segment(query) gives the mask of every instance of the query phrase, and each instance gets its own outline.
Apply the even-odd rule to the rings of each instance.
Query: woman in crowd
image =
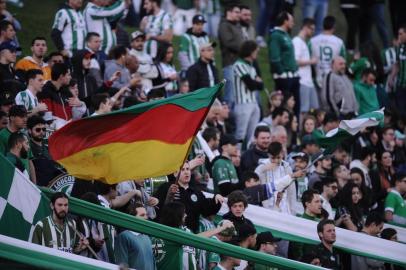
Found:
[[[370,173],[372,181],[373,193],[376,200],[378,204],[379,210],[383,210],[384,205],[384,201],[388,192],[391,187],[391,183],[394,178],[395,170],[393,166],[393,161],[391,153],[388,151],[384,151],[382,152],[378,152],[376,156],[377,160],[377,168],[371,171]]]
[[[155,62],[158,68],[158,72],[159,74],[157,78],[153,80],[153,88],[164,88],[166,92],[166,96],[169,97],[177,93],[178,91],[178,75],[175,67],[172,62],[173,61],[174,49],[173,44],[165,42],[161,42],[159,45],[157,55],[155,59]]]
[[[370,209],[376,207],[375,203],[377,202],[374,199],[372,189],[367,186],[366,186],[364,174],[362,170],[356,167],[355,167],[351,169],[350,174],[352,182],[358,186],[361,192],[361,197],[360,204],[364,210],[364,214],[368,213]]]
[[[351,230],[356,232],[361,230],[363,226],[363,211],[362,207],[360,203],[362,196],[360,188],[354,183],[349,183],[344,186],[339,206],[336,213],[336,225],[346,229]]]
[[[312,115],[309,114],[304,117],[301,128],[301,136],[303,139],[303,136],[307,135],[311,135],[314,130],[315,130],[317,121],[315,117]]]

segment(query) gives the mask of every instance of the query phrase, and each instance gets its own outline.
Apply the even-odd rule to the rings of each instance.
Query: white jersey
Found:
[[[80,50],[84,48],[85,44],[86,28],[85,22],[81,11],[70,8],[62,8],[56,13],[54,21],[52,28],[58,30],[62,32],[62,38],[64,45],[64,50],[67,50],[69,52],[69,56],[72,56],[72,51],[76,50]]]
[[[116,34],[112,31],[109,21],[115,20],[119,18],[123,15],[125,8],[125,4],[123,0],[117,0],[113,5],[105,7],[96,5],[93,3],[89,2],[86,7],[84,11],[84,16],[87,28],[87,32],[95,32],[99,34],[101,38],[102,42],[101,50],[108,54],[110,49],[116,45]]]
[[[308,61],[311,59],[310,54],[310,50],[308,46],[304,40],[300,37],[296,36],[292,41],[294,47],[295,55],[295,60]],[[298,70],[298,71],[300,78],[300,84],[310,87],[314,87],[314,85],[312,79],[311,69],[311,65],[308,65],[304,66],[300,66]]]
[[[161,9],[157,15],[151,15],[147,16],[147,20],[145,29],[144,30],[145,33],[151,36],[158,36],[163,34],[165,30],[172,29],[173,25],[172,19],[170,15],[163,10]],[[145,44],[145,46],[146,52],[154,58],[156,56],[157,52],[157,46],[158,44],[156,40],[148,40]]]
[[[319,34],[311,39],[310,42],[311,56],[317,57],[318,61],[316,65],[316,81],[319,87],[321,87],[323,80],[323,76],[328,73],[331,69],[331,64],[333,59],[338,56],[343,56],[345,59],[345,46],[343,41],[339,38],[333,35]]]
[[[137,70],[137,72],[141,75],[142,79],[142,84],[145,91],[148,92],[153,86],[151,78],[152,79],[157,78],[158,76],[158,70],[156,66],[153,61],[152,57],[144,51],[138,51],[134,49],[131,49],[128,53],[138,58],[139,64],[139,66]]]

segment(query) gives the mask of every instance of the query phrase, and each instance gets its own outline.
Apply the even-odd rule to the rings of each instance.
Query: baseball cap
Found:
[[[248,237],[256,234],[257,232],[254,226],[248,223],[243,223],[243,224],[239,226],[238,231],[238,237],[239,241],[242,241]]]
[[[6,90],[4,91],[0,91],[0,105],[9,105],[14,104],[14,99],[13,95],[10,91]]]
[[[262,232],[257,235],[257,239],[256,241],[258,248],[261,244],[272,243],[278,242],[282,240],[281,238],[277,238],[273,236],[272,232],[268,231],[264,232]]]
[[[400,131],[396,130],[395,133],[395,138],[399,140],[404,140],[406,138],[405,134],[401,133]]]
[[[141,31],[137,31],[139,30],[136,31],[131,34],[131,40],[133,40],[139,37],[141,37],[145,38],[146,35]]]
[[[220,147],[224,145],[230,144],[233,145],[237,145],[239,142],[233,135],[229,134],[225,134],[221,137],[220,142]]]
[[[232,227],[228,228],[219,233],[221,235],[225,237],[230,237],[237,236],[237,232],[235,228],[236,227]],[[217,227],[221,227],[223,224],[224,220],[220,221]]]
[[[26,108],[22,105],[15,105],[11,107],[9,111],[9,116],[25,117],[27,116],[27,112]]]
[[[195,15],[192,19],[192,23],[194,24],[199,23],[205,23],[207,22],[204,17],[203,15],[197,14],[199,15]]]
[[[0,44],[0,51],[1,51],[6,49],[12,52],[19,51],[21,51],[21,47],[16,46],[15,42],[13,41],[7,41]]]
[[[301,146],[304,147],[307,145],[316,144],[316,142],[312,135],[308,134],[304,136],[303,135]]]

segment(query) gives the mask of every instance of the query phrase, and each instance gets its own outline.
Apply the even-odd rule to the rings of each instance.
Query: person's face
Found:
[[[64,59],[62,55],[54,55],[56,56],[51,56],[53,57],[49,60],[49,64],[51,68],[54,64],[59,63],[64,63]]]
[[[69,87],[70,92],[71,92],[74,97],[78,97],[79,92],[78,88],[78,84],[76,84],[74,85]]]
[[[292,118],[291,127],[292,132],[297,132],[299,123],[298,122],[298,121],[296,116],[295,116]]]
[[[144,37],[138,37],[132,41],[131,44],[132,48],[138,51],[143,51],[145,41]]]
[[[218,121],[221,109],[217,106],[213,107],[211,107],[207,115],[206,120],[207,123],[212,124],[216,123]]]
[[[231,157],[235,156],[234,157],[238,155],[238,149],[237,145],[227,144],[228,145],[223,145],[223,151],[225,150],[228,154]]]
[[[390,153],[388,152],[384,152],[382,155],[381,160],[381,164],[385,167],[391,167],[392,165],[392,157]]]
[[[70,6],[74,9],[80,9],[82,5],[83,1],[84,0],[69,0],[69,2]]]
[[[283,100],[283,96],[281,95],[277,95],[275,96],[271,99],[271,103],[274,107],[278,107],[281,106]]]
[[[296,103],[294,98],[292,95],[286,102],[287,107],[291,109],[293,109],[295,105],[295,103]]]
[[[311,134],[314,131],[315,127],[315,121],[312,119],[306,119],[306,121],[304,123],[304,129],[305,133]]]
[[[334,198],[337,195],[338,191],[338,184],[336,183],[331,183],[331,184],[327,186],[327,193],[330,198]]]
[[[301,158],[296,158],[295,161],[295,168],[298,170],[302,170],[306,168],[308,164],[308,163],[305,159]]]
[[[316,144],[308,144],[306,147],[307,152],[310,156],[311,155],[318,153],[320,151],[320,147]]]
[[[101,113],[106,113],[111,112],[111,111],[113,104],[109,101],[110,100],[106,98],[105,102],[101,103],[100,106],[99,111],[101,111]]]
[[[283,158],[283,154],[281,153],[277,154],[279,155],[270,155],[269,154],[271,163],[278,165],[280,165],[281,162]]]
[[[230,110],[228,104],[222,104],[220,112],[220,120],[224,120],[229,118]]]
[[[271,140],[271,136],[270,132],[259,132],[257,137],[256,140],[256,144],[257,148],[261,150],[262,151],[267,151],[268,148],[270,144]]]
[[[360,174],[356,173],[352,173],[351,175],[351,179],[356,185],[360,187],[362,184],[362,176]]]
[[[348,180],[350,179],[350,172],[346,166],[342,165],[340,165],[340,166],[336,173],[337,177],[338,178]]]
[[[33,88],[34,90],[39,92],[40,91],[41,91],[44,84],[44,80],[43,75],[38,74],[37,76],[36,74],[36,77],[30,80],[30,84]]]
[[[264,249],[262,249],[266,252],[265,253],[272,255],[276,255],[277,248],[278,246],[276,242],[268,242],[264,244],[262,245],[264,245]]]
[[[235,167],[239,167],[241,162],[241,156],[240,149],[239,151],[237,147],[236,153],[231,155],[231,160],[233,164]]]
[[[194,23],[192,26],[192,29],[193,33],[200,34],[203,32],[204,24],[203,22],[196,22],[198,23]]]
[[[10,117],[11,122],[18,128],[16,129],[22,129],[26,127],[27,121],[27,116],[22,117],[18,116],[13,116],[15,117]]]
[[[345,74],[346,64],[345,60],[343,58],[339,58],[334,60],[333,67],[334,71],[342,75]]]
[[[406,33],[404,29],[402,28],[400,28],[398,32],[398,39],[400,43],[406,43]]]
[[[8,123],[8,118],[5,116],[4,116],[0,118],[0,130],[6,127],[7,127]]]
[[[42,141],[45,135],[46,129],[46,125],[41,123],[36,125],[31,129],[29,130],[31,138],[35,141],[40,142]]]
[[[169,47],[166,54],[165,58],[165,62],[168,63],[170,63],[172,61],[173,57],[174,51],[173,47]]]
[[[257,234],[255,234],[250,236],[249,237],[249,243],[248,247],[251,248],[255,248],[256,244],[256,242]]]
[[[342,164],[348,164],[350,159],[350,158],[347,152],[342,150],[338,151],[337,150],[334,154],[335,157],[337,161],[338,161]]]
[[[306,209],[311,213],[315,215],[319,215],[321,214],[322,204],[321,199],[319,194],[314,194],[312,201],[310,203],[306,203]]]
[[[394,131],[393,129],[389,129],[385,131],[382,136],[383,140],[388,143],[394,140],[395,138]]]
[[[233,21],[231,22],[235,22],[240,21],[240,17],[241,11],[240,13],[240,8],[236,7],[235,6],[232,10],[227,13],[228,15],[228,20]]]
[[[143,207],[140,207],[136,208],[137,213],[136,216],[136,217],[146,220],[148,219],[147,213],[145,208]]]
[[[339,126],[339,121],[332,121],[334,122],[330,122],[326,123],[325,128],[326,132],[327,132],[336,128]]]
[[[360,202],[361,196],[361,195],[359,187],[354,187],[352,191],[352,200],[353,204],[358,204],[359,200]]]
[[[51,204],[51,207],[55,215],[58,219],[63,219],[65,218],[67,214],[69,209],[68,204],[68,199],[64,198],[58,198],[52,206]]]
[[[376,236],[376,235],[380,234],[383,229],[384,225],[383,221],[382,223],[381,223],[377,225],[374,223],[371,224],[371,234]]]
[[[332,224],[327,224],[323,227],[323,231],[321,235],[322,241],[323,239],[326,243],[331,244],[335,243],[336,239],[336,237],[335,226]]]
[[[216,137],[215,139],[212,139],[213,145],[213,149],[218,149],[220,141],[220,133],[218,133],[217,132]]]
[[[4,36],[6,40],[13,40],[15,38],[16,34],[14,27],[12,25],[8,25],[7,29],[3,32],[2,33]]]
[[[63,74],[60,78],[62,85],[66,86],[67,85],[68,85],[72,77],[71,78],[71,74],[69,70],[68,71],[64,76]]]
[[[25,139],[21,142],[19,147],[20,149],[20,157],[24,159],[27,159],[28,158],[28,154],[30,147],[28,139],[25,136]]]
[[[83,69],[87,70],[90,69],[91,59],[92,58],[83,58],[82,61],[82,65]]]
[[[281,131],[278,135],[274,137],[275,138],[271,140],[273,140],[280,143],[284,146],[286,146],[288,139],[288,137],[286,131]]]
[[[46,42],[45,40],[36,40],[31,48],[33,55],[39,58],[43,58],[47,51],[47,47]]]
[[[248,24],[250,24],[252,21],[252,11],[249,9],[241,9],[240,14],[240,20],[245,23]]]
[[[16,51],[11,51],[7,49],[6,49],[2,51],[2,54],[5,59],[8,63],[15,63],[16,61]]]
[[[154,3],[149,0],[145,0],[144,2],[144,6],[143,6],[146,11],[146,12],[148,15],[152,14],[152,13],[154,9],[154,5],[155,7]]]
[[[399,189],[401,194],[402,194],[406,193],[406,178],[403,178],[402,181],[400,181]]]
[[[332,162],[331,158],[327,158],[323,159],[321,163],[322,163],[322,168],[326,170],[330,170],[332,167]]]
[[[189,163],[184,163],[184,164],[181,170],[180,169],[180,173],[178,181],[183,184],[188,184],[190,182],[191,174],[190,167]]]
[[[363,77],[363,79],[364,83],[370,86],[376,85],[375,84],[376,78],[374,74],[369,74]]]
[[[87,47],[91,49],[91,50],[95,52],[99,51],[99,50],[101,46],[101,38],[98,36],[92,36],[88,42],[87,43]]]
[[[250,188],[248,187],[253,187],[259,185],[260,185],[260,183],[257,179],[251,178],[246,181],[245,182],[245,187]]]
[[[205,60],[210,61],[214,60],[214,52],[215,52],[213,47],[207,47],[200,50],[200,56]]]
[[[307,38],[309,38],[313,36],[315,32],[315,26],[313,23],[312,25],[306,26],[305,27],[305,33]]]
[[[292,15],[288,14],[288,20],[286,22],[287,29],[289,30],[293,29],[294,23],[294,19]]]
[[[280,122],[281,125],[285,126],[289,121],[289,113],[285,111],[281,117]]]
[[[241,217],[243,215],[245,208],[245,207],[243,202],[238,202],[234,203],[231,207],[230,210],[234,216],[239,217]]]

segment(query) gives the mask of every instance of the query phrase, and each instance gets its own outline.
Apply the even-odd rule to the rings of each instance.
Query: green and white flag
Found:
[[[50,214],[49,200],[29,179],[9,162],[4,156],[0,154],[0,234],[23,240],[28,241],[35,225],[38,221]]]
[[[349,138],[355,135],[363,129],[368,127],[382,125],[384,120],[384,107],[382,109],[361,115],[354,119],[350,120],[342,120],[340,123],[338,128],[332,130],[325,134],[318,130],[315,130],[312,135],[316,142],[320,147],[325,149],[325,153],[331,153],[340,143]]]

